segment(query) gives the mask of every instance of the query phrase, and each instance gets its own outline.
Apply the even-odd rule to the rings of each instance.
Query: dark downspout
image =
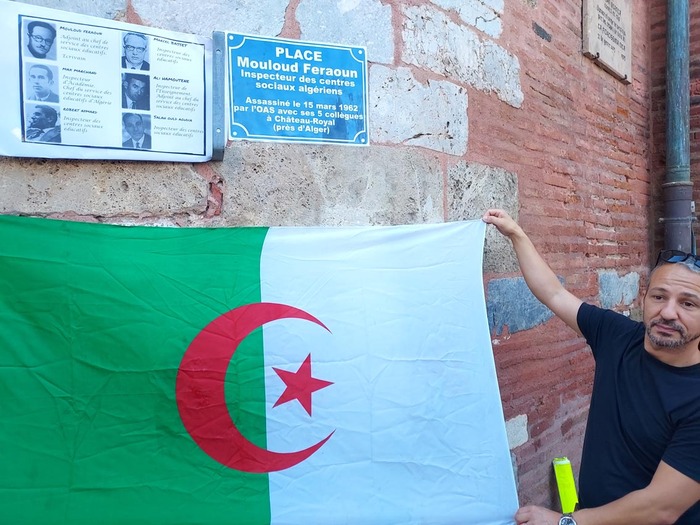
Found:
[[[673,249],[695,253],[694,238],[692,231],[695,212],[692,194],[693,188],[690,175],[689,115],[690,111],[689,48],[689,11],[688,0],[667,0],[667,60],[666,105],[667,119],[666,142],[666,179],[663,185],[664,205],[664,217],[661,219],[664,225],[664,249]]]

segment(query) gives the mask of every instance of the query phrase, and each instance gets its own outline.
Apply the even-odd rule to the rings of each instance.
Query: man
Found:
[[[126,109],[136,109],[149,110],[148,84],[149,80],[147,76],[143,75],[126,73],[122,76],[123,80],[122,101],[122,107]]]
[[[139,33],[129,32],[124,35],[123,40],[123,45],[122,68],[129,69],[148,71],[150,67],[149,63],[144,60],[146,54],[148,41],[145,35]]]
[[[635,322],[620,314],[584,303],[565,289],[518,224],[503,210],[488,210],[483,218],[511,240],[524,278],[534,295],[575,331],[586,337],[596,362],[596,370],[583,450],[579,483],[581,509],[568,516],[537,506],[523,506],[514,516],[518,525],[660,525],[700,525],[700,333],[700,258],[680,252],[662,252],[650,278],[644,301],[644,323]]]
[[[32,93],[27,100],[37,101],[59,103],[59,96],[53,90],[53,73],[49,67],[42,65],[34,65],[29,68],[28,79],[28,83]]]
[[[27,49],[34,58],[43,59],[47,58],[47,55],[51,49],[56,37],[56,29],[51,25],[42,21],[32,21],[27,26],[28,35],[27,42]]]
[[[37,105],[29,120],[29,125],[25,133],[25,139],[33,141],[59,143],[61,142],[61,127],[57,125],[58,117],[56,110],[49,106],[43,105]]]
[[[123,113],[123,125],[130,138],[123,143],[123,148],[138,149],[151,149],[151,137],[149,134],[145,133],[143,120],[141,114],[129,113]]]

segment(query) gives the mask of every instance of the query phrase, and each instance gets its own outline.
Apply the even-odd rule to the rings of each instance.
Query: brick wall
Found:
[[[649,260],[648,249],[651,184],[648,158],[651,85],[649,79],[650,27],[656,27],[645,2],[633,2],[633,83],[625,86],[581,54],[582,17],[581,1],[541,2],[512,2],[503,25],[518,31],[508,36],[507,49],[521,59],[524,102],[521,110],[495,105],[486,95],[470,92],[470,157],[479,162],[497,164],[518,174],[521,223],[556,272],[575,295],[599,304],[598,271],[614,270],[621,276],[635,271],[644,276]],[[558,500],[552,488],[551,459],[567,454],[578,471],[594,364],[584,341],[557,319],[552,319],[538,327],[495,337],[494,349],[507,419],[527,414],[529,441],[516,449],[521,503],[532,502],[558,507]],[[618,305],[618,309],[635,310],[636,304]]]

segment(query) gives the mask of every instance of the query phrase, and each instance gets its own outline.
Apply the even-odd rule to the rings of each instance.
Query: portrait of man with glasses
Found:
[[[38,59],[55,59],[51,56],[46,56],[51,53],[52,47],[56,38],[56,30],[53,25],[42,21],[34,21],[27,23],[27,42],[26,49],[31,56]]]
[[[129,32],[123,35],[123,55],[121,60],[122,64],[122,68],[127,69],[146,71],[150,70],[150,64],[146,59],[148,48],[148,40],[146,36],[142,34],[133,32]]]

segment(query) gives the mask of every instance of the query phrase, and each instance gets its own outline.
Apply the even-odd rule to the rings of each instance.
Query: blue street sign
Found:
[[[368,145],[366,48],[306,42],[227,33],[228,52],[230,139],[243,139],[290,142]]]

